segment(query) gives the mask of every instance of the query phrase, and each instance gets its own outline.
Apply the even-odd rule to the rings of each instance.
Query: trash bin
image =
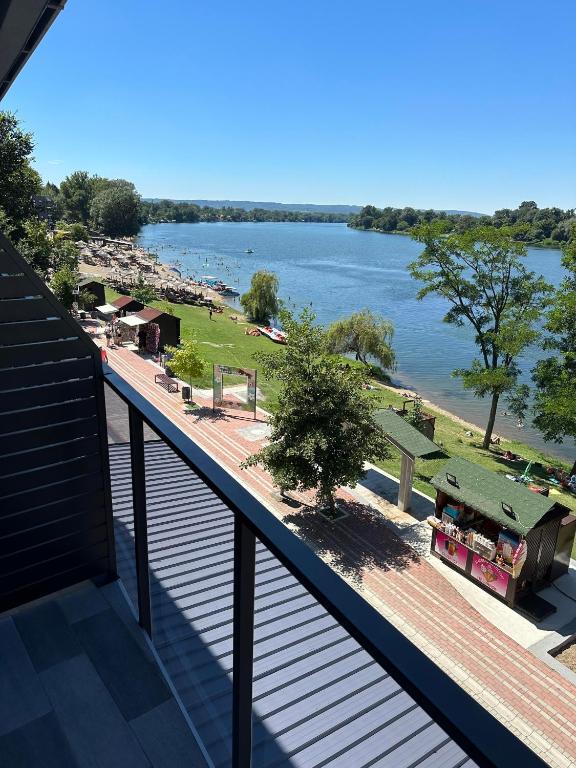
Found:
[[[191,388],[188,386],[182,386],[181,390],[182,394],[182,399],[188,402],[191,398]]]

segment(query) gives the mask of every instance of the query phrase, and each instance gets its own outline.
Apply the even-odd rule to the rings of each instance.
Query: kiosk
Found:
[[[551,499],[530,490],[523,485],[463,459],[453,457],[431,481],[437,491],[435,513],[428,521],[432,527],[431,553],[445,562],[510,606],[518,608],[539,620],[555,610],[553,605],[533,594],[567,571],[559,566],[558,551],[573,547],[576,519],[569,515],[570,510]]]

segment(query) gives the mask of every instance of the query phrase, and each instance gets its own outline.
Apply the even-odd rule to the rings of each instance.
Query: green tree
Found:
[[[416,428],[418,431],[423,432],[423,426],[426,420],[421,396],[415,395],[414,397],[413,408],[408,411],[406,417],[406,421]]]
[[[112,237],[136,235],[139,230],[141,222],[140,199],[132,184],[123,180],[116,180],[100,184],[100,189],[95,195],[90,205],[90,220],[94,227],[99,231]]]
[[[137,282],[131,291],[131,295],[138,301],[144,304],[148,304],[157,298],[154,288],[145,281],[141,274],[139,274]]]
[[[37,172],[31,167],[32,155],[34,144],[31,134],[23,131],[15,115],[8,112],[0,111],[0,207],[5,213],[4,225],[9,227],[12,231],[12,236],[19,237],[23,232],[23,221],[33,215],[34,210],[33,197],[41,192],[41,180]]]
[[[363,388],[365,378],[362,371],[345,365],[328,352],[326,332],[314,324],[315,316],[306,309],[297,320],[284,310],[279,314],[288,339],[286,347],[276,352],[255,355],[267,378],[279,380],[280,386],[278,406],[269,418],[271,437],[269,444],[246,460],[242,466],[246,467],[260,463],[264,465],[282,491],[316,489],[319,504],[335,512],[335,492],[341,485],[355,485],[364,473],[364,461],[387,456],[386,441],[383,432],[373,419],[376,403]]]
[[[91,203],[95,193],[97,177],[91,175],[85,171],[76,171],[65,178],[60,185],[60,200],[66,220],[70,222],[78,222],[87,226],[89,219],[90,209]]]
[[[331,352],[340,354],[353,353],[356,359],[369,366],[367,358],[371,356],[377,360],[383,369],[392,371],[395,367],[395,355],[391,344],[394,332],[394,328],[391,322],[367,309],[364,309],[349,316],[333,323],[328,330],[328,346]]]
[[[243,294],[240,299],[241,304],[250,322],[264,324],[268,324],[272,318],[278,315],[279,307],[277,295],[279,284],[277,276],[273,273],[265,270],[261,270],[254,273],[251,280],[250,288],[247,293]]]
[[[528,271],[522,262],[525,251],[523,244],[515,241],[516,230],[512,228],[483,226],[464,233],[445,235],[442,228],[434,223],[418,227],[413,234],[414,239],[424,244],[424,251],[409,267],[412,277],[424,283],[417,296],[421,299],[430,294],[439,295],[451,305],[443,321],[459,326],[470,325],[474,332],[474,340],[479,353],[468,369],[459,369],[453,372],[476,397],[490,397],[490,408],[483,443],[485,450],[489,447],[500,396],[514,393],[519,373],[518,360],[524,350],[538,339],[536,327],[551,288],[542,277]]]
[[[554,351],[554,355],[539,361],[534,369],[532,377],[537,387],[534,398],[534,424],[541,432],[545,440],[562,443],[567,436],[576,439],[576,230],[571,243],[564,248],[562,263],[567,273],[561,284],[555,293],[546,317],[544,348]],[[576,474],[576,459],[572,471]]]
[[[189,383],[191,390],[193,380],[201,377],[205,369],[205,361],[201,354],[199,344],[196,337],[193,335],[180,343],[180,347],[167,347],[166,351],[172,355],[169,362],[170,367],[177,377]]]
[[[61,303],[69,310],[71,309],[73,304],[77,299],[76,289],[78,284],[78,276],[76,272],[67,265],[55,272],[50,283],[51,290]]]

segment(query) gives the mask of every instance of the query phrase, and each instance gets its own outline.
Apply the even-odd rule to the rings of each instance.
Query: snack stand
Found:
[[[556,608],[533,594],[563,573],[557,569],[556,553],[559,546],[567,547],[560,539],[561,525],[569,510],[560,504],[504,477],[463,459],[452,458],[431,481],[437,492],[435,514],[427,519],[432,529],[431,553],[512,607],[517,607],[540,620]],[[573,542],[575,529],[572,525],[570,546]]]

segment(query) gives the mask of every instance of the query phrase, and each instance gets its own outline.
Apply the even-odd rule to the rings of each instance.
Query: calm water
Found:
[[[277,273],[280,284],[280,297],[295,308],[311,305],[322,323],[327,324],[365,306],[389,318],[395,325],[394,343],[398,360],[395,381],[407,388],[413,388],[424,396],[453,412],[480,425],[485,423],[488,404],[463,391],[459,380],[451,378],[452,369],[468,366],[475,352],[469,329],[459,329],[441,322],[447,304],[439,298],[429,297],[422,301],[416,299],[417,285],[407,273],[406,266],[422,249],[408,237],[351,230],[344,225],[292,223],[150,224],[142,229],[139,244],[158,253],[162,261],[181,261],[183,274],[197,277],[204,274],[216,275],[243,292],[247,289],[253,272],[264,267]],[[496,431],[571,459],[576,451],[573,441],[562,446],[544,443],[537,432],[527,426],[519,431],[513,418],[505,416],[503,402],[496,422]],[[529,268],[545,275],[551,283],[558,284],[562,276],[559,250],[530,249],[526,262]],[[539,353],[535,350],[523,360],[524,380]],[[253,248],[254,254],[245,254],[247,248]]]

